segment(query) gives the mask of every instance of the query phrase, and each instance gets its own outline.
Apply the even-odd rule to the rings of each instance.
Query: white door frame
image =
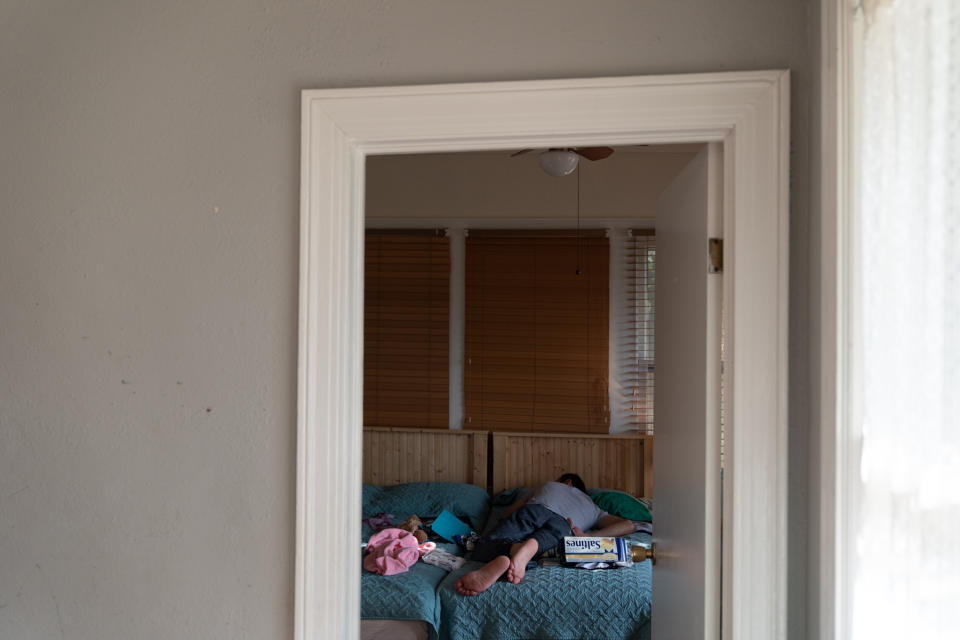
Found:
[[[360,557],[354,544],[360,537],[362,414],[362,317],[365,156],[372,154],[425,153],[579,145],[704,142],[724,143],[724,297],[726,345],[726,466],[724,482],[723,637],[761,640],[786,637],[786,521],[789,72],[774,71],[306,91],[302,93],[301,221],[295,637],[299,640],[321,637],[358,638]]]
[[[864,23],[862,6],[849,0],[820,0],[820,57],[819,148],[815,156],[819,163],[820,229],[816,240],[819,252],[819,315],[810,317],[811,326],[815,328],[810,368],[820,380],[813,387],[812,405],[818,418],[811,447],[811,517],[817,525],[810,538],[807,627],[812,635],[827,640],[850,636],[852,595],[850,563],[855,541],[848,516],[857,506],[851,490],[859,476],[858,451],[851,446],[850,419],[850,356],[852,308],[853,265],[857,240],[851,228],[858,195],[855,177],[860,168],[856,145],[857,116],[862,104],[860,60]]]

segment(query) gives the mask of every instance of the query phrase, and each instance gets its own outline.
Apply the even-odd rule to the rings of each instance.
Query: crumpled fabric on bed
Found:
[[[362,520],[362,524],[370,527],[371,533],[380,531],[384,529],[394,527],[393,514],[382,512],[380,512],[370,517]]]
[[[364,569],[380,575],[393,575],[407,571],[420,557],[418,540],[410,533],[404,530],[395,528],[389,528],[378,532],[369,539],[363,564]]]

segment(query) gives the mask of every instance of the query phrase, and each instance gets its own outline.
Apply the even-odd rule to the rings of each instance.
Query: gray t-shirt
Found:
[[[585,532],[594,526],[598,520],[608,514],[598,507],[586,494],[571,486],[561,483],[550,481],[541,486],[527,502],[544,506],[565,519],[569,518],[573,524]]]

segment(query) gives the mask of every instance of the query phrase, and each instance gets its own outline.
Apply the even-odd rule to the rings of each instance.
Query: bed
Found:
[[[530,639],[649,638],[649,621],[651,613],[651,571],[649,561],[615,569],[588,571],[557,565],[539,566],[528,570],[523,580],[517,586],[500,580],[479,596],[466,597],[457,594],[453,586],[461,575],[480,566],[477,562],[468,561],[464,567],[448,575],[438,587],[441,618],[440,625],[443,640],[475,640],[480,638],[503,640]],[[627,536],[639,543],[650,544],[650,534],[637,533]]]
[[[523,580],[516,585],[500,580],[479,596],[463,597],[455,591],[454,584],[464,574],[483,564],[469,560],[463,568],[448,574],[438,587],[441,640],[579,639],[592,638],[632,640],[649,638],[650,630],[652,572],[649,562],[637,563],[629,567],[591,571],[569,567],[550,560],[540,560],[536,567],[528,569]],[[608,489],[588,489],[595,502],[609,512],[637,521],[637,527],[642,530],[626,536],[636,544],[649,545],[651,541],[650,528],[651,515],[646,503],[624,492]],[[486,529],[490,528],[510,505],[532,493],[529,488],[519,487],[506,490],[495,497]]]
[[[637,503],[636,495],[649,495],[651,440],[644,436],[597,436],[578,434],[543,434],[467,432],[438,432],[434,430],[370,429],[365,430],[364,483],[364,518],[386,510],[400,521],[409,515],[432,516],[444,509],[469,518],[477,531],[488,528],[519,495],[520,489],[500,491],[509,487],[534,486],[571,469],[581,474],[589,486],[608,488],[593,491],[595,499],[607,512],[616,513],[608,502]],[[651,607],[651,569],[649,561],[611,570],[589,571],[551,564],[530,569],[519,586],[500,581],[480,596],[464,597],[452,588],[459,576],[482,565],[470,561],[461,569],[450,573],[419,561],[408,572],[391,577],[362,573],[361,636],[366,639],[393,638],[444,640],[542,638],[648,638]],[[638,532],[628,536],[640,544],[650,544],[650,533]],[[491,487],[498,491],[492,511],[486,488]],[[386,480],[402,483],[396,487],[372,484]],[[424,482],[437,477],[455,478],[459,481]],[[445,544],[440,548],[459,554],[455,545]],[[364,525],[364,540],[371,532]]]

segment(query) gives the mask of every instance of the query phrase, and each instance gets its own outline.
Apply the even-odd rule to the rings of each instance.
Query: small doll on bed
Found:
[[[557,481],[544,483],[527,501],[514,504],[504,517],[489,534],[478,540],[472,559],[487,562],[482,568],[467,573],[456,582],[455,588],[459,594],[470,596],[482,593],[504,574],[509,582],[517,585],[525,575],[528,562],[557,547],[566,535],[582,536],[584,531],[593,529],[591,536],[614,536],[625,535],[634,531],[634,524],[629,520],[611,515],[596,506],[587,494],[583,481],[577,474],[565,473]]]

